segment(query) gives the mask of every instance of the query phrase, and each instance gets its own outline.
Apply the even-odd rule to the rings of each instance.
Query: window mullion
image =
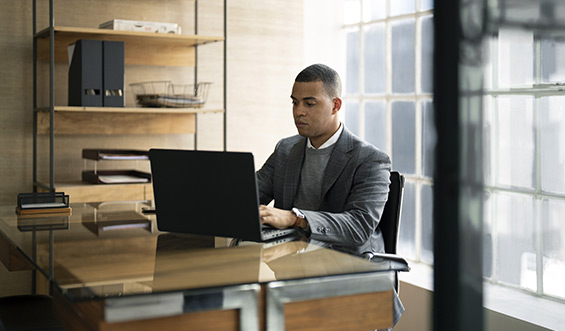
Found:
[[[537,95],[534,100],[534,117],[534,161],[534,184],[535,189],[534,202],[534,217],[536,260],[536,278],[537,282],[536,291],[538,295],[543,295],[544,290],[543,281],[543,227],[541,213],[542,201],[538,195],[541,191],[541,130],[540,99]],[[534,67],[535,83],[536,85],[541,83],[541,42],[539,38],[534,38]]]
[[[365,139],[365,105],[364,99],[365,91],[365,45],[364,38],[365,34],[366,26],[363,21],[363,1],[360,1],[360,17],[361,19],[358,32],[359,54],[359,72],[358,79],[359,89],[358,110],[357,108],[358,116],[358,132],[359,136]]]
[[[392,85],[392,48],[391,27],[390,20],[388,19],[390,11],[390,0],[387,0],[387,19],[385,22],[385,72],[386,86],[385,90],[386,98],[386,127],[387,131],[386,135],[387,139],[386,140],[387,144],[386,148],[389,155],[392,155],[392,107],[391,103]]]
[[[499,267],[499,255],[498,251],[499,237],[498,224],[496,220],[498,213],[498,195],[496,190],[490,190],[491,208],[490,215],[491,223],[490,221],[492,236],[492,274],[491,279],[493,283],[498,283],[499,279],[498,271]],[[492,185],[497,187],[498,165],[498,144],[498,96],[492,96],[491,103],[491,120],[492,126],[491,131],[493,138],[490,140],[496,143],[491,144],[491,153],[490,157],[491,177]],[[498,80],[498,38],[494,38],[491,42],[491,53],[492,59],[491,63],[492,77],[492,88],[498,88],[499,85]]]

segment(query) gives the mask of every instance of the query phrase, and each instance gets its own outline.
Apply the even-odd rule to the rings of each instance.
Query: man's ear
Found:
[[[342,104],[342,100],[338,97],[335,97],[333,100],[333,106],[332,113],[334,114],[338,112],[341,108]]]

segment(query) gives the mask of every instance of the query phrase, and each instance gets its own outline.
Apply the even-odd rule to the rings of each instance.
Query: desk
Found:
[[[217,247],[214,237],[162,233],[157,230],[155,216],[141,215],[142,203],[104,203],[100,204],[73,204],[72,217],[24,218],[16,216],[14,207],[0,207],[0,258],[9,270],[35,269],[48,280],[62,321],[68,330],[183,330],[299,330],[378,329],[392,326],[393,271],[401,267],[392,262],[374,263],[301,240],[276,245],[254,244],[237,247]]]

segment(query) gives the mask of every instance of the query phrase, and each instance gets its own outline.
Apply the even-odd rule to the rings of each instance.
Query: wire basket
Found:
[[[179,108],[201,108],[207,100],[209,88],[211,84],[210,82],[202,82],[195,84],[174,84],[170,81],[152,81],[148,82],[130,83],[130,87],[135,96],[137,104],[143,107],[156,107]]]

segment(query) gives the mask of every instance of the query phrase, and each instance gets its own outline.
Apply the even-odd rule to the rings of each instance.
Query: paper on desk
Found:
[[[100,153],[100,159],[107,160],[148,160],[148,156],[147,155],[129,154],[114,154]]]
[[[68,62],[69,68],[70,68],[74,52],[75,46],[75,44],[72,44],[67,47]]]
[[[139,177],[126,175],[101,175],[100,174],[99,179],[102,183],[141,183],[147,182],[150,181],[146,178]]]
[[[25,209],[30,208],[49,208],[66,207],[66,204],[61,202],[47,202],[45,203],[33,203],[23,204],[22,203],[21,208]]]

